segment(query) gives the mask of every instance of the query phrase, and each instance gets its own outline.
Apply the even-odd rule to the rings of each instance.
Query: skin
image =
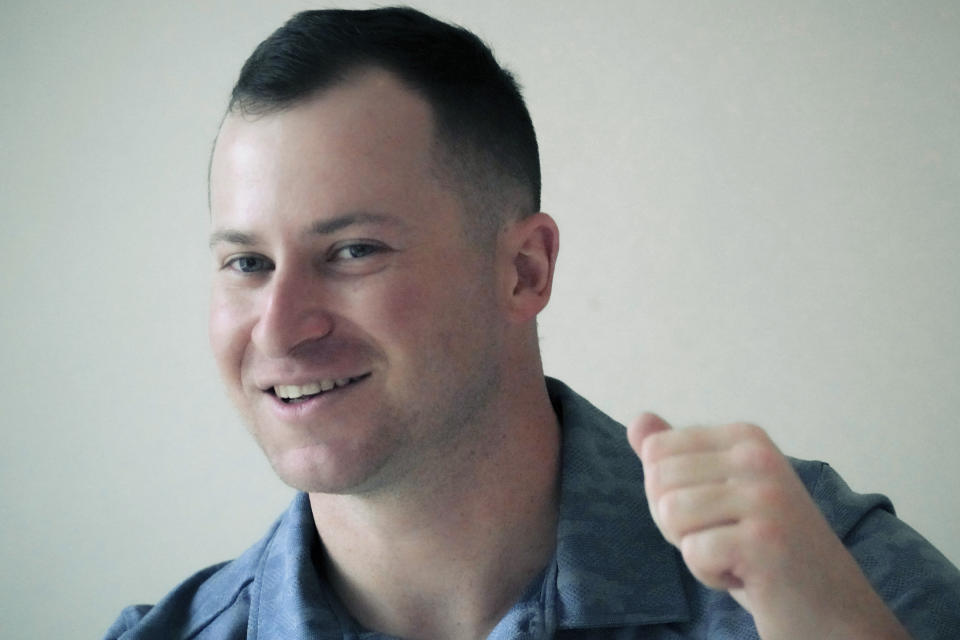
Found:
[[[556,224],[544,213],[506,222],[486,252],[465,232],[465,207],[457,192],[438,180],[430,108],[388,73],[370,69],[292,109],[254,118],[230,115],[223,124],[211,165],[213,280],[210,320],[211,344],[226,385],[275,470],[285,482],[308,493],[325,554],[321,568],[349,611],[366,627],[405,638],[484,638],[552,557],[556,528],[559,431],[544,385],[534,321],[549,299],[558,244]],[[676,430],[649,413],[629,427],[630,442],[644,463],[651,513],[666,538],[678,547],[693,574],[710,587],[727,590],[752,614],[762,638],[907,638],[833,534],[785,460],[761,430],[748,425]],[[271,392],[276,384],[303,384],[331,378],[355,382],[299,405],[286,405]]]
[[[790,464],[760,427],[743,423],[711,428],[672,429],[660,416],[643,414],[628,427],[628,439],[644,464],[645,488],[653,517],[666,539],[679,548],[687,567],[705,586],[728,591],[754,618],[760,636],[765,640],[812,638],[910,640],[907,633],[878,596],[819,511]]]
[[[255,118],[230,115],[223,124],[211,164],[212,249],[215,262],[209,327],[213,350],[226,385],[276,472],[285,482],[308,493],[326,555],[323,569],[349,610],[366,626],[403,637],[483,638],[551,557],[555,538],[559,433],[546,391],[536,342],[535,318],[549,298],[558,237],[555,223],[544,213],[505,223],[486,252],[465,231],[465,208],[458,193],[437,178],[432,115],[427,104],[386,72],[371,69],[291,109]],[[356,379],[353,383],[299,405],[283,404],[270,389],[277,384],[302,384],[326,379]]]

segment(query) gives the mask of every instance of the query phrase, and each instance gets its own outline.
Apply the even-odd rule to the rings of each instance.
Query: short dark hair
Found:
[[[253,115],[266,114],[290,108],[320,92],[345,81],[352,73],[375,66],[395,74],[404,84],[421,95],[431,107],[435,121],[439,176],[451,179],[480,231],[496,229],[504,219],[532,214],[540,209],[541,181],[538,148],[532,121],[513,75],[498,64],[490,48],[472,33],[408,7],[392,7],[368,10],[311,10],[298,13],[259,45],[245,63],[234,88],[227,111]]]

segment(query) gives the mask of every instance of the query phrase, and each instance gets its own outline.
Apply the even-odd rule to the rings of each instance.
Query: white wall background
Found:
[[[523,82],[542,145],[545,208],[559,220],[563,241],[554,300],[541,322],[546,367],[621,420],[649,407],[680,424],[748,419],[764,424],[789,454],[830,460],[856,489],[889,493],[903,517],[960,563],[960,411],[960,5],[953,1],[517,1],[424,0],[416,6],[471,27],[489,42]],[[243,61],[255,45],[294,11],[316,5],[286,0],[32,2],[7,0],[0,7],[0,355],[0,484],[0,636],[12,638],[97,638],[125,603],[154,601],[192,571],[238,553],[261,535],[292,495],[274,477],[222,394],[206,344],[205,172],[208,153],[229,90]]]

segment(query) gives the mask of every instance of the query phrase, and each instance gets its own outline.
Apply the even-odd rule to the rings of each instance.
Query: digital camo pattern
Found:
[[[661,640],[690,639],[745,640],[758,638],[750,616],[725,594],[702,587],[685,569],[677,551],[662,538],[650,518],[644,495],[641,464],[627,444],[624,429],[558,381],[547,379],[551,397],[563,427],[561,503],[556,554],[553,561],[488,637],[492,640],[562,639]],[[127,607],[105,636],[105,640],[260,640],[387,639],[385,635],[360,629],[316,571],[314,561],[319,545],[307,497],[301,493],[262,540],[236,560],[202,570],[176,588],[156,606]],[[960,572],[918,534],[897,519],[883,496],[855,494],[825,463],[794,461],[795,468],[835,531],[842,538],[876,588],[917,640],[957,639],[960,628]]]

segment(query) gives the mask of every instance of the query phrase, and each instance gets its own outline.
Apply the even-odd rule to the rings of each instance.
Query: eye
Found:
[[[231,269],[238,272],[246,274],[257,273],[272,270],[273,266],[271,261],[261,256],[251,255],[239,255],[228,260],[224,265],[224,269]]]
[[[363,258],[382,252],[386,249],[381,245],[368,242],[358,242],[346,245],[337,248],[332,254],[331,259],[333,261],[355,260]]]

